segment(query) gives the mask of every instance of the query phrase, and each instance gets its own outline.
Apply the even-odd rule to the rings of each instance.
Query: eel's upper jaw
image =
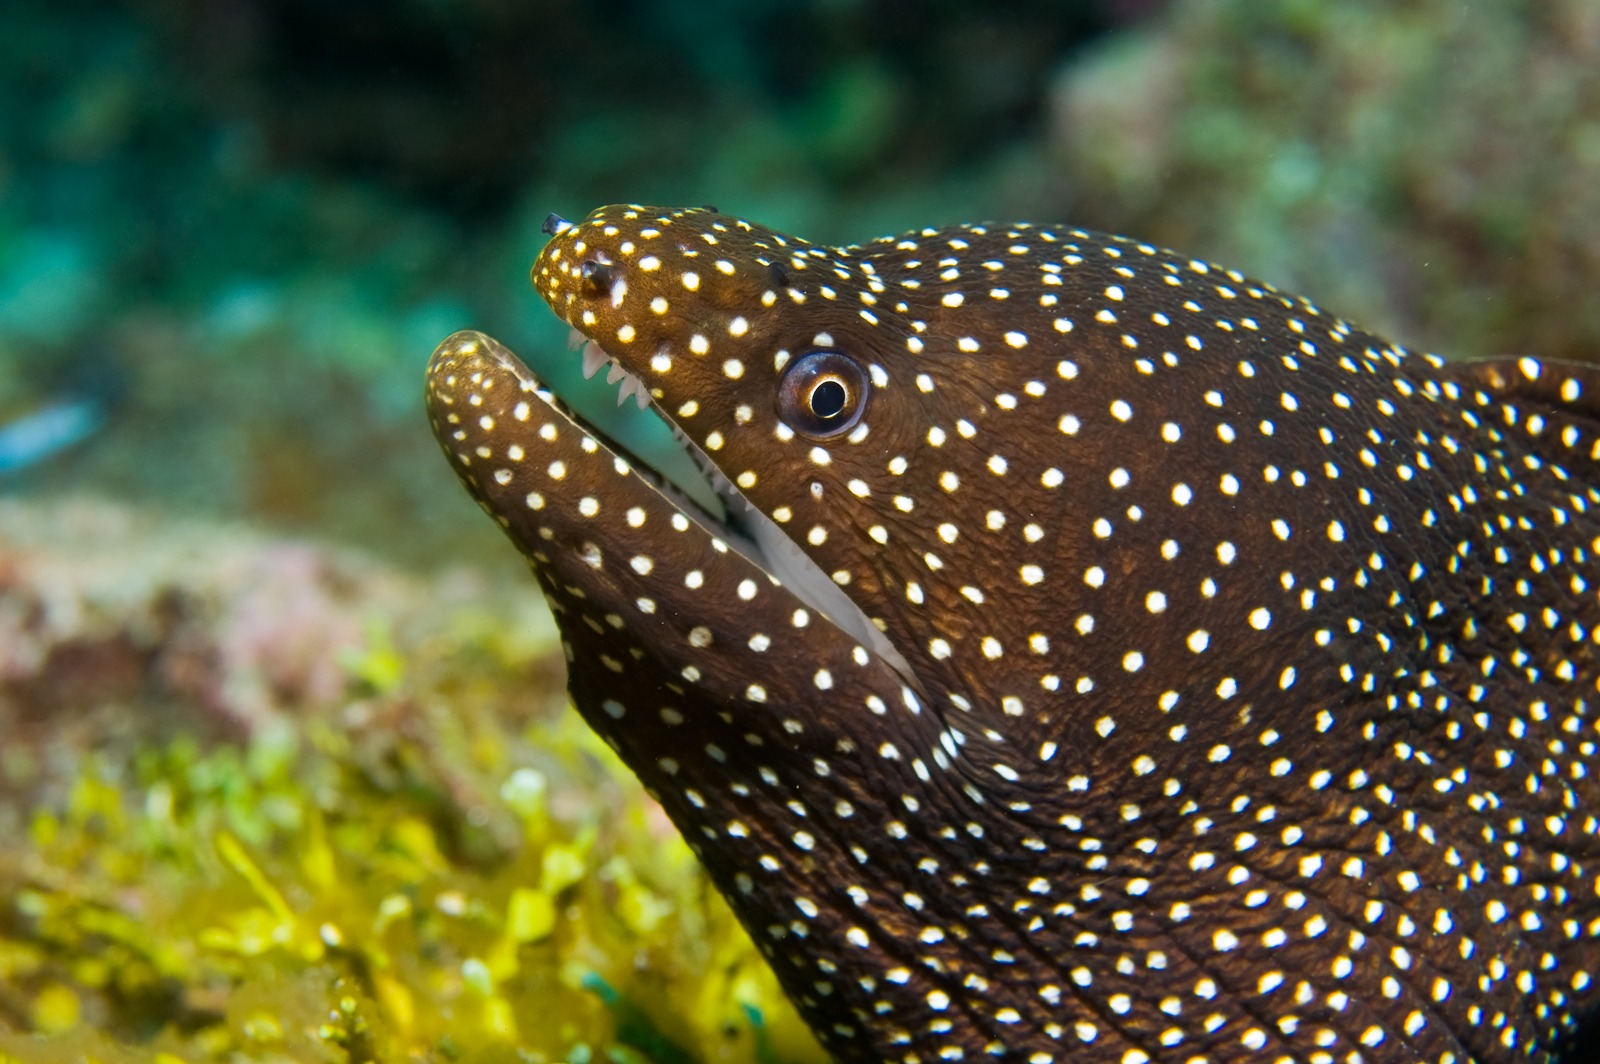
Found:
[[[512,352],[485,334],[467,330],[450,335],[436,348],[427,371],[427,401],[435,432],[449,453],[467,438],[459,423],[472,415],[465,385],[486,371],[518,384],[522,393],[541,402],[628,466],[642,484],[662,497],[682,515],[702,527],[784,585],[798,598],[895,670],[909,686],[916,686],[908,662],[890,640],[861,610],[771,519],[747,501],[696,445],[651,400],[647,403],[663,418],[699,466],[728,516],[710,513],[652,467],[572,411]],[[646,388],[592,344],[585,345],[585,376],[590,376],[609,361],[613,368],[607,382],[621,385],[619,403],[630,394],[646,406]],[[467,478],[470,489],[492,513],[497,507],[487,486]]]

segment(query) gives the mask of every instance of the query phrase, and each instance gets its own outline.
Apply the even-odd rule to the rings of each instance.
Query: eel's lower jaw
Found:
[[[662,409],[640,379],[628,371],[599,342],[572,328],[568,344],[581,352],[583,376],[589,380],[603,367],[609,366],[606,383],[619,385],[618,406],[632,396],[641,410],[650,409],[664,421],[681,447],[687,452],[722,508],[722,515],[708,513],[667,477],[632,455],[637,471],[645,473],[681,509],[696,516],[723,539],[873,653],[893,666],[909,683],[913,679],[909,664],[889,639],[854,602],[771,518],[749,501],[689,435]]]

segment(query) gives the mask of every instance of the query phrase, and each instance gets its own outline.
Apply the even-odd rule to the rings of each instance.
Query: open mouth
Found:
[[[539,384],[540,396],[608,449],[627,460],[634,471],[670,501],[676,508],[768,573],[808,605],[909,679],[911,672],[903,656],[855,602],[770,518],[746,498],[706,454],[653,400],[645,383],[624,368],[598,342],[572,330],[572,345],[579,350],[584,378],[591,379],[604,368],[607,382],[617,387],[617,404],[631,400],[664,422],[689,461],[677,464],[686,471],[669,475],[581,417],[539,383],[535,375],[508,350],[503,357],[507,369],[522,381]]]
[[[737,489],[679,427],[655,406],[646,386],[639,378],[625,369],[598,343],[572,327],[569,331],[568,347],[579,352],[583,377],[590,381],[604,368],[606,384],[616,387],[616,402],[619,408],[632,399],[640,411],[649,411],[652,420],[664,424],[670,432],[684,461],[672,462],[673,455],[664,455],[659,465],[644,461],[630,452],[629,459],[678,504],[698,506],[707,518],[721,525],[726,538],[750,540],[745,528],[745,514],[753,509]],[[616,449],[622,445],[608,439],[607,446]],[[569,411],[570,416],[582,423],[581,417]],[[592,431],[592,426],[584,423],[585,429]]]

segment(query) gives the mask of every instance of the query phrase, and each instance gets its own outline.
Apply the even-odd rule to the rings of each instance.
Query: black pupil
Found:
[[[839,381],[834,379],[825,379],[815,385],[811,392],[810,401],[813,414],[824,419],[836,418],[844,409],[848,396],[847,388]]]

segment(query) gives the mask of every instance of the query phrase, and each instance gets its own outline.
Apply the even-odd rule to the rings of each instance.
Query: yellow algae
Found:
[[[373,988],[387,1020],[394,1028],[397,1035],[403,1037],[409,1034],[416,1017],[415,1001],[411,990],[403,983],[386,972],[375,972],[372,978]]]
[[[59,837],[61,825],[60,820],[51,810],[46,809],[36,812],[30,826],[33,845],[42,849],[53,847]]]
[[[731,979],[742,958],[765,970],[684,846],[610,753],[557,697],[541,695],[535,717],[502,715],[494,691],[521,683],[508,671],[491,684],[471,680],[431,711],[397,728],[386,719],[409,703],[362,703],[377,725],[362,732],[331,711],[240,745],[205,746],[191,736],[142,746],[116,764],[87,755],[57,801],[42,800],[18,821],[17,861],[0,864],[0,979],[16,989],[26,1031],[0,1035],[0,1051],[34,1062],[146,1064],[235,1059],[388,1064],[451,1060],[551,1062],[577,1056],[678,1064],[626,1048],[661,1025],[696,1060],[756,1061],[751,1022],[740,1006],[747,987],[775,1040],[788,1007],[767,982]],[[821,1061],[812,1048],[780,1057],[783,1064]],[[595,993],[592,975],[618,990],[614,1000]],[[155,1035],[146,1041],[123,1041],[131,1030]]]
[[[76,1028],[82,1019],[82,1003],[80,997],[71,987],[58,983],[52,983],[40,990],[34,997],[32,1020],[36,1028],[46,1034],[59,1034]]]
[[[465,959],[461,965],[461,973],[466,987],[473,992],[484,997],[490,997],[494,992],[494,978],[489,967],[483,960],[474,957]]]
[[[515,1040],[519,1034],[515,1008],[504,997],[492,996],[484,1002],[483,1022],[486,1029],[491,1035],[509,1042]]]
[[[552,894],[557,894],[583,879],[587,870],[583,855],[584,846],[569,844],[556,844],[546,849],[541,861],[541,888]]]
[[[507,934],[514,942],[523,943],[535,942],[544,939],[555,927],[557,916],[555,904],[549,892],[525,887],[517,887],[512,892],[507,912],[506,925]]]
[[[278,1018],[269,1012],[257,1011],[244,1018],[241,1025],[244,1033],[252,1042],[263,1044],[275,1044],[283,1040],[284,1034],[282,1026]]]
[[[312,807],[307,812],[300,841],[299,864],[308,886],[319,892],[326,892],[336,884],[336,861],[332,850],[328,843],[325,819],[320,810]]]
[[[383,617],[369,617],[363,627],[364,641],[359,647],[346,649],[338,656],[341,663],[352,678],[378,694],[392,693],[402,687],[405,671],[404,658],[394,643],[392,625]]]
[[[501,798],[508,806],[525,819],[531,819],[542,816],[545,812],[545,798],[548,788],[548,782],[544,774],[533,768],[523,767],[513,771],[502,785],[499,792]]]
[[[403,894],[396,893],[385,896],[379,903],[372,925],[373,935],[380,936],[385,934],[392,925],[411,916],[413,907],[411,900]]]
[[[275,888],[252,860],[234,836],[227,832],[222,832],[214,839],[218,855],[245,880],[259,899],[267,905],[275,919],[283,923],[293,923],[294,917],[280,892]]]
[[[391,830],[390,843],[408,856],[426,871],[436,873],[445,869],[449,864],[440,853],[433,828],[424,820],[414,817],[408,817],[395,824]]]

